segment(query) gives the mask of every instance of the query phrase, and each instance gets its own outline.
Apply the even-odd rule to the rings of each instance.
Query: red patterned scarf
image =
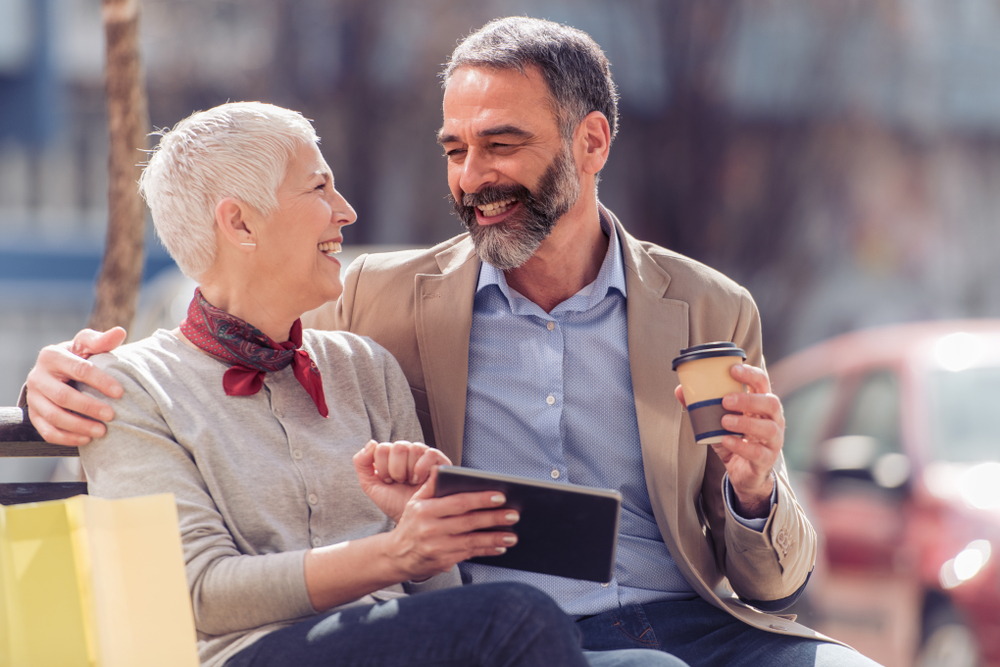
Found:
[[[326,418],[328,414],[320,372],[306,351],[300,349],[302,341],[302,326],[300,318],[295,321],[290,331],[290,341],[277,344],[261,331],[244,321],[210,304],[198,288],[188,310],[187,318],[180,324],[181,331],[188,340],[203,350],[234,365],[224,374],[223,383],[226,394],[230,396],[254,395],[260,390],[266,373],[280,370],[292,364],[295,377],[312,398],[320,414]]]

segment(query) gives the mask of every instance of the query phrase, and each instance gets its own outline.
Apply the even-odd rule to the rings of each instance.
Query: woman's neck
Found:
[[[243,320],[258,329],[274,341],[279,343],[289,340],[289,333],[293,324],[302,315],[289,313],[280,300],[268,298],[260,293],[245,286],[222,285],[213,281],[204,281],[200,286],[204,298],[215,307]]]

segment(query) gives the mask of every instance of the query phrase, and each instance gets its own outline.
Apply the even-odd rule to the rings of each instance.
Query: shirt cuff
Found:
[[[728,510],[731,515],[740,523],[746,527],[759,532],[763,532],[768,517],[757,518],[749,519],[741,516],[734,511],[735,499],[734,492],[730,483],[728,473],[724,477],[724,492]],[[768,515],[777,501],[777,482],[775,474],[772,469],[771,474],[773,484]]]

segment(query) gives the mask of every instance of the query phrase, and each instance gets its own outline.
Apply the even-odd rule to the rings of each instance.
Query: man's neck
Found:
[[[504,273],[509,286],[548,312],[595,280],[606,255],[609,241],[601,226],[596,200],[593,205],[579,211],[571,210],[557,222],[550,235],[542,243],[531,258],[521,267]]]

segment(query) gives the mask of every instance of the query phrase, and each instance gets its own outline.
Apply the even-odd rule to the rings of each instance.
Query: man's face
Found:
[[[447,85],[444,100],[444,124],[438,138],[448,158],[448,176],[451,195],[457,214],[469,231],[481,259],[503,270],[515,269],[529,259],[557,222],[576,202],[580,192],[580,182],[570,145],[561,138],[544,80],[538,73],[466,67],[456,71]]]

